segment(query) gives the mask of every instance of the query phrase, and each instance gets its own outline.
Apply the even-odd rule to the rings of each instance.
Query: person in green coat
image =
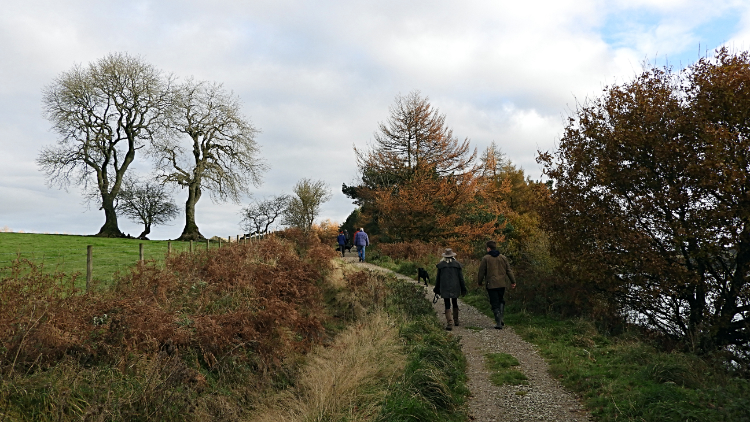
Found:
[[[505,305],[504,294],[507,287],[515,288],[516,284],[516,280],[507,258],[498,251],[496,242],[492,241],[486,242],[487,254],[483,257],[479,267],[477,280],[480,287],[485,284],[487,289],[492,310],[495,317],[496,324],[495,329],[502,329],[504,325],[504,313]]]
[[[465,296],[467,292],[465,285],[462,267],[460,263],[455,259],[456,254],[449,248],[444,251],[441,261],[437,265],[437,275],[435,285],[434,292],[443,298],[445,306],[446,330],[452,330],[453,325],[459,326],[458,314],[459,312],[457,299],[459,295]]]

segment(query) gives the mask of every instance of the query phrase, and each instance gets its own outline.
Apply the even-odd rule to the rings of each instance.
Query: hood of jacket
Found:
[[[498,257],[500,255],[500,251],[496,250],[492,250],[488,252],[489,255],[493,257]]]

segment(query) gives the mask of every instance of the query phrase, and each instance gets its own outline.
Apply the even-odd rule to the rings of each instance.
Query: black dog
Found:
[[[423,280],[425,284],[425,286],[427,286],[430,279],[429,273],[423,268],[418,268],[418,281]]]
[[[345,245],[344,244],[343,249],[351,253],[352,247],[354,246],[350,245]],[[341,251],[342,245],[338,245],[337,250],[342,253],[343,256],[343,251]]]

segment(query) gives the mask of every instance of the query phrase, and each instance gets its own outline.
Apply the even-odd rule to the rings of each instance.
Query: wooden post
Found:
[[[210,240],[208,239],[206,239],[206,249],[208,252],[209,248],[209,244]]]
[[[144,247],[143,243],[139,243],[139,261],[142,262],[144,261]]]
[[[220,236],[218,239],[218,248],[221,248],[221,242],[222,238]]]
[[[92,252],[93,246],[88,244],[87,249],[87,259],[86,272],[87,270],[86,277],[86,284],[85,288],[87,293],[89,291],[92,279],[93,266],[92,257]]]
[[[193,240],[190,240],[189,243],[189,252],[192,253],[193,251]]]
[[[239,245],[240,236],[238,235],[236,236],[237,242]]]
[[[168,245],[167,254],[170,255],[171,255],[172,250],[172,246],[171,241],[168,241]]]

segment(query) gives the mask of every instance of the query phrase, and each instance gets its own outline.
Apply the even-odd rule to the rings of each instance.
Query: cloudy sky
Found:
[[[178,77],[221,82],[241,99],[246,117],[263,132],[257,138],[269,167],[262,186],[252,192],[254,198],[289,192],[296,181],[304,177],[326,181],[333,191],[333,199],[322,207],[322,217],[342,222],[354,207],[339,188],[357,178],[353,146],[365,147],[396,96],[418,89],[446,116],[446,122],[460,139],[467,137],[481,151],[493,141],[532,178],[542,178],[535,160],[536,151],[553,149],[563,129],[563,120],[579,102],[599,94],[605,85],[627,81],[640,71],[643,62],[682,68],[724,44],[736,51],[750,48],[750,1],[692,0],[558,0],[370,1],[216,0],[212,1],[6,0],[0,19],[0,227],[14,231],[95,234],[105,219],[101,210],[87,208],[75,186],[67,191],[49,188],[35,161],[42,147],[58,141],[41,112],[42,89],[77,64],[87,65],[112,52],[126,52]],[[238,234],[241,204],[215,204],[205,195],[197,205],[197,223],[205,236]],[[184,227],[184,217],[168,225],[154,228],[151,238],[176,238]],[[120,229],[137,236],[141,227],[121,217]],[[151,164],[141,156],[134,170],[147,173]],[[175,198],[181,204],[187,195],[176,189]]]

